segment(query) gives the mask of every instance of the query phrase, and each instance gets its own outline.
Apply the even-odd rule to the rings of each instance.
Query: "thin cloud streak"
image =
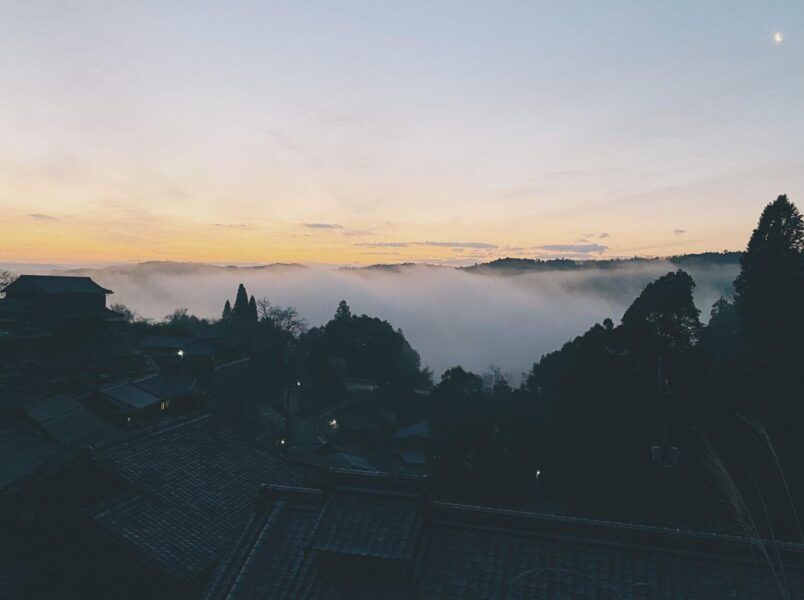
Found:
[[[245,224],[234,224],[214,223],[213,225],[218,228],[227,229],[250,229],[252,226]]]
[[[536,247],[538,249],[556,252],[568,252],[576,254],[588,254],[595,253],[600,254],[607,250],[608,246],[597,244],[550,244]]]
[[[326,230],[334,230],[343,229],[343,225],[332,223],[303,223],[303,226],[309,229]]]
[[[60,220],[56,217],[40,213],[29,213],[27,216],[32,219],[36,220],[45,221],[58,221]]]
[[[470,249],[495,250],[500,247],[496,244],[477,242],[455,242],[426,241],[422,242],[366,242],[352,244],[357,247],[364,247],[383,248],[387,247],[406,248],[420,246],[459,249]]]

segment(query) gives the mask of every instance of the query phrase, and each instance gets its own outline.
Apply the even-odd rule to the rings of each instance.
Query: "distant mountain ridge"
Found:
[[[54,274],[84,276],[107,272],[112,272],[120,274],[132,274],[145,275],[152,274],[177,276],[207,273],[213,274],[222,272],[243,271],[249,272],[260,271],[272,271],[301,268],[308,268],[304,265],[297,263],[276,263],[261,265],[246,266],[232,265],[218,265],[206,263],[163,261],[146,261],[132,264],[118,264],[102,267],[70,269],[54,271]]]
[[[537,271],[570,271],[615,269],[632,266],[639,266],[664,261],[668,262],[681,268],[686,267],[698,267],[711,266],[738,265],[742,252],[734,251],[724,251],[677,255],[666,257],[635,257],[626,259],[578,260],[560,258],[550,259],[501,258],[487,263],[481,263],[466,267],[458,267],[462,270],[470,272],[483,273],[495,272],[514,273]]]
[[[597,259],[579,260],[562,258],[550,259],[538,259],[506,257],[483,263],[460,267],[423,263],[382,263],[359,267],[341,267],[344,270],[397,272],[412,268],[453,269],[469,272],[480,273],[515,274],[526,272],[604,270],[646,265],[664,261],[680,267],[738,266],[742,251],[723,251],[686,254],[663,257],[636,257],[624,259]]]
[[[533,272],[578,271],[592,271],[609,270],[667,262],[681,268],[698,268],[710,266],[738,266],[742,251],[723,251],[676,255],[665,257],[636,257],[624,259],[599,259],[579,260],[562,258],[550,259],[539,259],[506,257],[468,266],[455,266],[426,263],[382,263],[365,266],[345,266],[338,269],[343,271],[390,272],[402,272],[409,269],[452,269],[469,273],[511,275]],[[47,272],[51,274],[82,276],[102,275],[103,273],[123,275],[162,275],[181,276],[207,273],[212,274],[226,272],[271,272],[309,268],[302,263],[273,263],[257,265],[227,265],[193,262],[161,261],[143,261],[145,262],[116,264],[99,267],[87,267],[63,269],[53,269]]]

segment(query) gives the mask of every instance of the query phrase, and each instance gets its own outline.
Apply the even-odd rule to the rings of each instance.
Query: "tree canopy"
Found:
[[[325,355],[330,362],[343,361],[346,369],[345,376],[370,379],[380,384],[392,383],[413,386],[422,383],[426,378],[422,373],[419,354],[411,347],[400,329],[395,330],[387,321],[365,315],[354,316],[349,306],[345,301],[341,301],[332,319],[322,327],[313,328],[303,336],[303,342],[311,352]]]
[[[741,258],[741,271],[734,283],[735,293],[735,305],[742,318],[747,334],[751,340],[765,348],[772,346],[784,352],[800,352],[802,335],[804,331],[804,224],[801,213],[786,195],[782,195],[766,206]]]

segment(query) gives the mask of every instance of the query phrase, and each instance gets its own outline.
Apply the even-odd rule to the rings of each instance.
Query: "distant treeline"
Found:
[[[412,268],[455,269],[468,272],[484,273],[516,274],[525,272],[603,270],[645,265],[667,262],[680,267],[698,267],[732,265],[738,267],[742,251],[721,251],[675,255],[667,257],[641,257],[602,259],[570,259],[566,258],[540,259],[507,257],[463,267],[455,267],[426,263],[382,263],[361,267],[342,267],[343,270],[396,271]]]
[[[731,251],[676,255],[662,258],[635,257],[624,259],[620,258],[596,260],[577,260],[562,258],[552,259],[504,258],[485,263],[476,264],[462,269],[471,272],[489,272],[564,271],[597,270],[615,269],[624,267],[637,266],[665,261],[680,267],[716,265],[738,265],[743,252]]]

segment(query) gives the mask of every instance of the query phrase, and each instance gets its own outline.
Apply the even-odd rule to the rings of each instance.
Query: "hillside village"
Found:
[[[610,318],[538,361],[520,387],[514,389],[497,369],[481,376],[455,366],[436,383],[400,330],[377,318],[354,314],[342,300],[328,323],[311,329],[294,309],[256,300],[241,284],[216,319],[201,319],[180,308],[157,323],[141,319],[129,307],[108,302],[113,293],[84,275],[23,275],[7,278],[0,304],[0,593],[15,598],[178,598],[551,597],[614,598],[626,593],[639,598],[767,598],[768,589],[783,599],[804,596],[804,540],[799,535],[796,505],[803,484],[796,474],[801,385],[793,365],[799,360],[804,228],[796,208],[783,196],[766,208],[741,260],[735,301],[718,300],[705,327],[692,300],[693,278],[679,268],[648,284],[616,326]],[[732,461],[751,461],[752,468],[741,472]],[[739,494],[741,505],[730,505],[728,493]],[[745,491],[753,478],[758,496]]]

